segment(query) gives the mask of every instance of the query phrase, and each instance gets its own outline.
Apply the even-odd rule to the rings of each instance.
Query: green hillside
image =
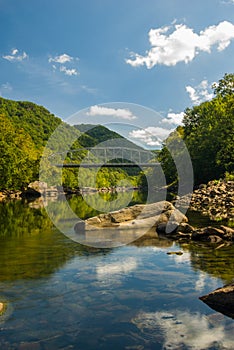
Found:
[[[84,124],[77,124],[79,125],[74,125],[74,127],[84,134],[79,137],[79,141],[82,146],[87,147],[93,147],[99,144],[100,143],[110,140],[117,139],[121,139],[121,146],[124,147],[129,148],[142,149],[141,147],[130,141],[125,138],[116,132],[113,131],[102,125]]]
[[[67,149],[76,149],[88,147],[92,147],[104,141],[115,138],[121,138],[121,145],[128,147],[138,147],[120,135],[112,131],[101,125],[95,126],[81,124],[74,127],[67,124],[43,107],[30,102],[14,101],[0,98],[0,123],[1,127],[0,140],[0,190],[10,190],[23,189],[31,182],[38,179],[40,160],[47,142],[51,135],[58,126],[60,131],[54,141],[49,145],[48,156],[53,153],[62,152]],[[115,185],[118,181],[125,178],[127,173],[122,169],[111,170],[103,169],[98,174],[97,187],[107,187]],[[63,169],[63,186],[75,188],[79,187],[77,176],[77,169]],[[87,169],[87,178],[93,177],[92,170]],[[71,147],[70,142],[71,138],[76,140]],[[140,175],[138,171],[127,175]],[[55,170],[54,168],[50,175],[53,178]],[[134,186],[137,180],[133,178]],[[69,154],[66,159],[69,163]]]
[[[17,129],[23,129],[26,134],[30,135],[36,147],[39,148],[45,144],[51,134],[60,123],[62,122],[60,118],[57,117],[52,114],[46,109],[31,102],[14,101],[5,99],[0,97],[0,115],[4,116],[4,117],[9,119],[13,126]]]

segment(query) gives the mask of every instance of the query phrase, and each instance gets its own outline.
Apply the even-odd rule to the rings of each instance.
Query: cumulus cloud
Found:
[[[97,105],[93,105],[95,106],[91,106],[89,110],[86,114],[89,116],[110,116],[122,119],[128,120],[132,120],[137,118],[129,109],[117,108],[118,109],[112,108],[99,106]]]
[[[26,59],[27,57],[28,59],[28,55],[23,50],[22,54],[20,54],[18,49],[12,49],[11,53],[12,54],[1,56],[5,59],[11,62],[20,62]]]
[[[64,74],[70,76],[75,75],[75,76],[79,74],[77,70],[75,68],[69,69],[64,66],[61,66],[60,68],[60,72],[64,72]]]
[[[74,58],[70,56],[69,55],[64,53],[65,54],[58,55],[60,56],[50,57],[49,59],[50,64],[52,62],[63,64],[67,62],[71,62]]]
[[[180,125],[182,122],[184,116],[184,112],[177,113],[169,112],[167,116],[167,117],[162,119],[162,123],[164,123],[176,125]]]
[[[138,140],[142,142],[148,146],[161,146],[162,143],[169,135],[174,129],[167,129],[159,127],[148,127],[144,129],[134,130],[133,130],[129,133],[129,137]]]
[[[79,74],[78,70],[74,67],[74,61],[79,59],[77,57],[73,57],[65,53],[54,57],[50,57],[48,60],[52,65],[53,71],[55,71],[57,70],[64,74],[68,76],[75,76],[79,75]],[[71,63],[73,63],[73,66],[71,66]],[[67,65],[68,63],[68,67]]]
[[[140,313],[132,322],[138,327],[147,338],[149,335],[156,338],[160,335],[164,336],[162,349],[180,349],[184,348],[192,350],[196,350],[207,349],[218,345],[225,349],[229,349],[233,348],[234,336],[232,332],[225,329],[221,322],[215,325],[210,322],[209,321],[208,317],[196,313],[192,314],[187,311],[180,311],[176,310],[171,312]]]
[[[210,53],[213,47],[217,47],[217,51],[222,51],[229,46],[234,37],[234,25],[226,20],[218,24],[206,28],[197,34],[192,28],[190,28],[183,24],[177,24],[172,27],[163,27],[155,29],[151,29],[148,34],[151,47],[149,51],[147,51],[145,56],[136,53],[132,53],[130,58],[126,59],[126,63],[134,67],[146,65],[147,68],[150,69],[159,64],[169,66],[173,66],[180,62],[190,63],[200,52],[206,52]]]
[[[214,96],[213,91],[212,93],[211,86],[214,84],[209,85],[207,80],[203,80],[201,83],[194,87],[190,86],[191,85],[186,86],[186,90],[188,93],[191,100],[193,104],[199,104],[206,101],[211,100]]]

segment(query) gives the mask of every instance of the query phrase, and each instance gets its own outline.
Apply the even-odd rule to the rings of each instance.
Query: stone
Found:
[[[234,229],[231,228],[223,225],[221,225],[220,228],[224,233],[226,239],[231,240],[229,241],[234,241]]]
[[[225,236],[224,235],[224,231],[218,228],[210,226],[208,226],[208,227],[204,229],[205,234],[210,235],[217,235],[221,237]]]
[[[173,209],[170,211],[168,211],[168,215],[170,212],[170,218],[169,216],[170,221],[181,223],[179,222],[188,222],[188,221],[187,217],[183,214],[177,209]]]
[[[219,243],[223,241],[222,238],[216,235],[211,235],[207,237],[207,241],[211,243]]]
[[[216,289],[210,293],[199,298],[201,300],[209,306],[216,311],[220,312],[225,315],[234,319],[234,283],[232,283],[232,284],[224,286],[224,287]]]
[[[196,231],[192,232],[191,239],[195,241],[207,241],[207,239],[209,236],[210,235],[206,233],[204,229],[197,229],[199,230],[194,230]]]
[[[76,223],[74,227],[75,232],[78,233],[83,233],[85,230],[85,223],[84,221],[80,221]]]
[[[159,234],[161,234],[159,233],[165,234],[166,230],[167,222],[163,222],[159,224],[158,223],[156,230]]]
[[[177,222],[187,221],[186,216],[180,212],[169,202],[165,201],[144,205],[143,204],[135,205],[131,207],[124,208],[120,210],[104,214],[101,214],[95,217],[85,220],[84,223],[77,223],[74,228],[75,231],[78,232],[85,230],[95,230],[95,228],[116,227],[123,229],[143,227],[155,227],[162,223],[166,223],[170,220],[170,224],[172,227],[175,223],[175,229],[180,224]],[[178,220],[174,220],[175,217]]]
[[[181,251],[169,251],[168,250],[167,255],[183,255],[183,252]]]
[[[41,193],[36,190],[32,188],[28,188],[28,189],[22,192],[21,197],[27,199],[32,199],[39,198],[41,195]]]
[[[195,230],[194,226],[193,228],[190,224],[184,222],[180,223],[180,224],[177,229],[177,231],[184,233],[191,233],[195,231]]]
[[[40,192],[46,191],[48,186],[46,182],[38,181],[33,181],[35,182],[31,182],[28,186],[28,188],[34,189],[35,191]]]
[[[4,307],[5,307],[3,302],[0,302],[0,314],[4,311]]]

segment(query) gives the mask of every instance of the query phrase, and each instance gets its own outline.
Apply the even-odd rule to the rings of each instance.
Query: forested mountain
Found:
[[[67,150],[71,137],[77,140],[72,144],[72,149],[76,149],[88,147],[93,147],[101,142],[114,138],[121,139],[121,146],[138,148],[138,147],[118,134],[101,125],[96,126],[92,125],[78,125],[74,127],[65,123],[59,118],[55,116],[43,107],[30,102],[14,101],[5,99],[0,97],[0,123],[1,127],[0,140],[0,190],[7,189],[13,190],[25,188],[31,181],[38,179],[39,173],[39,166],[44,147],[51,135],[58,126],[60,131],[57,135],[56,139],[50,145],[51,153]],[[102,169],[99,175],[97,186],[111,186],[115,184],[120,180],[125,178],[126,174],[124,170],[117,169],[110,171],[106,169]],[[77,176],[77,171],[73,169],[65,169],[63,173],[63,181],[65,186],[78,187]],[[87,177],[92,176],[92,171],[87,170]],[[50,176],[53,177],[53,172]]]
[[[74,125],[75,128],[79,130],[83,134],[79,137],[79,141],[82,146],[87,147],[92,147],[97,145],[108,140],[121,139],[121,146],[124,147],[129,148],[142,149],[143,148],[130,141],[125,138],[116,132],[113,131],[102,125],[82,124],[77,124],[79,125]]]
[[[0,115],[8,119],[17,130],[23,129],[25,133],[29,135],[32,140],[37,148],[44,146],[49,137],[58,125],[62,122],[60,118],[57,117],[52,114],[46,109],[31,102],[14,101],[5,99],[0,97]]]
[[[13,190],[25,188],[32,181],[38,179],[40,160],[45,146],[53,131],[59,127],[60,131],[54,143],[50,145],[49,154],[63,151],[70,148],[74,149],[93,147],[107,140],[114,139],[121,140],[121,146],[139,148],[135,144],[127,140],[120,135],[100,125],[79,124],[74,127],[65,123],[59,118],[55,116],[43,107],[30,102],[12,101],[0,97],[0,124],[1,128],[0,139],[0,190],[7,189]],[[165,142],[158,156],[167,179],[167,183],[178,182],[176,167],[168,149],[173,143],[178,134],[185,143],[190,154],[194,170],[195,184],[203,183],[221,177],[234,178],[234,74],[226,74],[214,87],[214,98],[210,101],[204,102],[199,105],[186,109],[182,126],[177,127],[176,131],[171,134]],[[117,169],[111,170],[101,168],[97,180],[97,187],[105,187],[114,186],[128,175],[133,185],[137,185],[144,181],[144,175],[138,170]],[[75,188],[79,186],[77,178],[77,169],[64,169],[63,174],[63,184]],[[86,177],[91,178],[93,174],[91,169],[87,169]],[[70,138],[77,140],[70,146]],[[66,161],[72,161],[67,154]],[[53,172],[50,177],[53,178]]]

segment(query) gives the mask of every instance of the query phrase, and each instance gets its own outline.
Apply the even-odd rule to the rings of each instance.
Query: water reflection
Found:
[[[193,313],[186,311],[173,310],[169,312],[160,311],[147,313],[148,312],[140,312],[132,321],[141,331],[145,339],[151,339],[155,342],[157,341],[162,344],[162,349],[168,350],[181,349],[197,350],[206,349],[233,349],[234,343],[234,324],[228,329],[225,328],[225,317],[218,317],[217,321],[211,316],[210,318],[199,313]]]
[[[195,271],[202,271],[212,276],[222,279],[225,284],[232,282],[234,278],[234,245],[227,245],[217,249],[217,246],[215,245],[204,244],[195,242],[190,242],[189,244],[187,243],[180,244],[181,248],[186,252],[189,253],[189,257],[191,264]],[[183,259],[183,256],[180,258]]]
[[[136,349],[153,350],[169,349],[216,350],[234,348],[233,330],[233,321],[213,311],[198,299],[201,294],[205,294],[222,285],[222,281],[232,280],[234,268],[233,263],[234,252],[232,246],[219,249],[208,245],[177,243],[170,240],[159,238],[152,232],[126,246],[116,249],[98,249],[85,247],[70,240],[54,229],[44,210],[39,207],[30,207],[20,201],[0,205],[0,301],[7,301],[10,312],[0,319],[1,329],[0,348],[10,350],[35,349],[39,350],[62,349],[98,349],[103,350]],[[183,255],[166,255],[168,251],[183,250]],[[73,206],[77,208],[82,204],[79,199],[72,199]]]
[[[121,261],[118,260],[114,262],[107,264],[108,263],[103,263],[97,266],[96,269],[97,280],[103,285],[108,286],[119,285],[123,279],[127,277],[131,272],[136,271],[139,266],[139,259],[137,259],[133,257],[129,257],[129,258],[122,259]]]

